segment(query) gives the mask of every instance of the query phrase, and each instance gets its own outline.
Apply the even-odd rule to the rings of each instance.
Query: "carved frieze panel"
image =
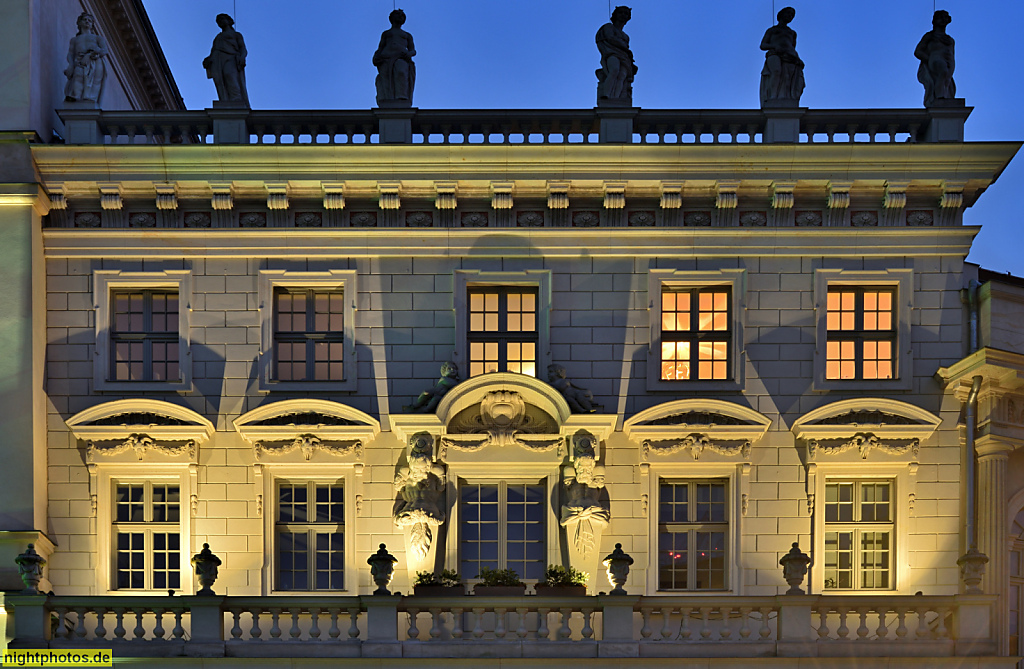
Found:
[[[369,415],[343,404],[322,400],[303,399],[275,402],[250,411],[234,421],[234,427],[246,442],[253,446],[255,459],[261,460],[271,455],[274,462],[331,462],[339,459],[362,460],[365,446],[379,434],[380,424]]]
[[[921,444],[934,433],[940,422],[939,418],[920,408],[904,402],[881,398],[861,398],[832,403],[810,412],[796,421],[791,429],[796,439],[805,445],[809,461],[820,460],[824,457],[846,461],[896,458],[911,462],[917,461]]]
[[[639,447],[642,464],[650,462],[653,457],[668,457],[684,453],[694,460],[708,459],[721,462],[736,458],[748,461],[751,446],[766,433],[772,422],[769,418],[749,408],[733,403],[719,400],[691,399],[664,403],[637,414],[625,422],[624,429],[629,439]]]
[[[211,422],[189,409],[164,401],[148,399],[128,399],[104,403],[83,411],[69,419],[66,423],[74,436],[85,443],[87,462],[197,462],[197,448],[212,436],[214,428]]]

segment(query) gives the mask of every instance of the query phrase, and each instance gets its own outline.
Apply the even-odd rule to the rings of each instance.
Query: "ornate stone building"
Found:
[[[961,219],[1021,145],[963,141],[964,106],[900,110],[657,111],[610,105],[578,111],[436,112],[405,107],[323,113],[257,111],[238,106],[184,111],[147,20],[136,3],[112,0],[92,7],[114,72],[98,105],[63,105],[54,91],[4,106],[0,194],[3,370],[0,565],[9,644],[21,648],[113,648],[115,657],[249,657],[259,667],[305,657],[386,658],[409,666],[443,658],[589,658],[599,666],[659,664],[665,658],[734,658],[817,657],[818,666],[883,666],[909,656],[926,666],[1012,667],[1019,652],[1024,514],[1024,409],[1024,283],[964,263],[977,229]],[[416,573],[456,570],[470,592],[487,570],[513,569],[527,587],[512,595],[412,594]],[[550,564],[589,573],[586,594],[534,595]],[[48,40],[44,57],[4,51],[2,59],[40,58],[24,89],[45,90],[70,34]],[[795,544],[811,558],[804,580],[796,563],[779,564]],[[207,543],[220,562],[189,563]],[[989,559],[983,577],[977,572],[972,544]],[[47,564],[22,558],[30,542]]]

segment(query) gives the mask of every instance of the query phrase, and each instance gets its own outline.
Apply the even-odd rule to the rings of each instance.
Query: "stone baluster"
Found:
[[[730,624],[730,618],[733,612],[733,607],[724,607],[721,609],[722,625],[720,628],[719,633],[721,640],[725,641],[729,640],[732,634],[732,630]]]
[[[641,637],[644,639],[649,639],[653,632],[650,625],[650,621],[652,610],[650,607],[644,607],[641,609],[642,619],[642,627],[640,631]]]
[[[418,639],[419,634],[419,630],[417,626],[417,619],[419,612],[419,608],[409,608],[407,612],[409,620],[409,625],[407,631],[408,638],[414,640]]]
[[[155,625],[153,631],[153,635],[154,639],[162,639],[165,633],[162,620],[165,610],[161,608],[154,609],[155,621]]]
[[[338,620],[340,609],[336,607],[332,607],[327,610],[329,610],[331,621],[331,625],[328,632],[328,636],[330,641],[334,642],[338,641],[341,633],[338,623]]]
[[[670,607],[664,607],[661,609],[662,619],[662,628],[660,632],[662,639],[667,640],[671,637],[672,633],[671,622],[671,614],[673,609]]]
[[[474,627],[471,635],[478,640],[484,636],[483,617],[485,609],[482,607],[475,607],[472,609],[474,616]]]
[[[581,634],[583,639],[592,639],[594,632],[591,621],[594,608],[582,608],[582,613],[584,618],[583,625],[581,629]]]
[[[560,612],[562,620],[561,626],[558,632],[558,638],[561,640],[567,640],[571,637],[570,621],[572,613],[572,610],[568,608],[562,608]]]
[[[87,634],[85,627],[85,621],[87,610],[85,607],[80,607],[75,609],[76,617],[76,625],[74,633],[76,637],[80,640],[84,639]]]
[[[749,625],[749,619],[752,608],[750,607],[739,607],[742,622],[739,631],[740,637],[745,640],[748,639],[752,631]]]
[[[435,607],[430,609],[432,620],[432,625],[429,634],[432,639],[438,639],[441,637],[443,629],[442,613],[442,609],[438,607]]]
[[[539,640],[548,640],[550,631],[547,624],[548,614],[550,610],[549,608],[540,608],[538,612],[538,625],[537,636]]]
[[[292,621],[292,625],[289,631],[290,641],[297,641],[300,639],[301,631],[299,625],[300,609],[296,608],[293,608],[288,610],[290,612]]]
[[[494,633],[496,638],[503,639],[506,634],[506,616],[507,608],[495,608],[495,626]]]
[[[771,630],[768,623],[771,609],[763,606],[759,611],[761,615],[761,626],[758,633],[761,639],[767,640],[771,635]]]
[[[527,607],[520,607],[516,609],[518,624],[516,631],[516,636],[520,639],[525,639],[528,633],[528,630],[526,624],[526,619],[528,611]]]
[[[114,630],[115,638],[120,640],[124,639],[126,632],[123,622],[124,615],[126,611],[124,608],[114,608],[115,616],[115,628]]]
[[[257,640],[261,638],[262,631],[260,627],[259,620],[261,609],[255,606],[250,612],[252,620],[252,623],[250,631],[250,635],[251,639]]]
[[[875,631],[877,640],[884,640],[888,634],[888,628],[886,622],[887,609],[882,605],[877,612],[879,621],[878,622],[878,626]]]
[[[233,624],[230,632],[232,639],[239,640],[242,635],[242,631],[240,621],[242,609],[238,608],[234,608],[230,610],[233,618]]]
[[[145,636],[145,629],[143,623],[143,618],[145,610],[140,608],[134,611],[136,618],[136,625],[133,632],[137,640],[142,640]]]
[[[279,641],[282,633],[279,623],[281,608],[271,608],[272,624],[271,622],[270,636],[272,641]]]
[[[829,636],[830,630],[828,626],[828,621],[829,607],[823,606],[818,610],[819,618],[819,626],[817,632],[819,639],[827,639]]]
[[[308,635],[309,635],[309,641],[318,641],[321,633],[318,622],[320,612],[320,608],[315,606],[310,609],[311,624]]]
[[[350,618],[350,626],[347,632],[347,634],[350,640],[357,640],[360,635],[358,624],[358,619],[361,612],[359,608],[350,608],[348,611]]]
[[[453,639],[461,640],[464,633],[462,626],[463,622],[463,615],[464,609],[456,607],[452,609],[453,623],[451,635]]]
[[[182,620],[184,609],[180,608],[175,608],[174,611],[175,625],[172,631],[172,635],[175,640],[183,640],[185,632],[182,624]]]
[[[870,610],[868,607],[859,607],[857,611],[859,615],[859,619],[860,623],[857,632],[858,638],[863,640],[868,636],[869,632],[867,624],[867,617]]]
[[[104,626],[103,620],[107,610],[105,607],[98,607],[96,610],[97,621],[94,631],[94,635],[96,639],[101,639],[105,638],[107,631]]]

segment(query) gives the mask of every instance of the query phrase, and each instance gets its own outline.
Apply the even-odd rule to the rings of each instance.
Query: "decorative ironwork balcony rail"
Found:
[[[646,109],[514,110],[277,110],[215,109],[188,111],[136,111],[60,110],[69,144],[121,143],[126,144],[320,144],[333,145],[389,143],[436,144],[572,144],[615,143],[666,144],[896,142],[963,141],[963,127],[971,107],[940,107],[923,109],[810,110],[806,109],[758,110],[650,110]]]
[[[933,657],[996,655],[996,645],[990,619],[994,596],[865,596],[849,595],[736,597],[686,596],[487,597],[475,596],[385,597],[365,596],[343,597],[99,596],[87,597],[9,595],[4,599],[12,648],[113,648],[117,657],[191,656],[284,657],[742,657],[871,655]]]

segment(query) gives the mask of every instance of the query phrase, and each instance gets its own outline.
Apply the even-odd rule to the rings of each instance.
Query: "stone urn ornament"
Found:
[[[391,593],[387,588],[391,581],[394,573],[394,565],[398,560],[388,552],[384,543],[380,543],[378,551],[369,557],[367,561],[371,568],[371,575],[378,588],[372,593],[375,595],[390,595]]]
[[[42,567],[46,564],[46,560],[35,551],[34,544],[30,543],[26,551],[15,558],[15,561],[19,569],[19,575],[22,580],[25,587],[21,594],[34,595],[40,594],[38,590],[38,585],[42,578]]]
[[[218,568],[222,563],[221,559],[212,553],[208,543],[204,543],[202,551],[191,558],[191,564],[193,565],[196,575],[202,588],[197,593],[197,595],[206,596],[211,596],[215,594],[211,587],[215,582],[218,576]]]
[[[976,546],[972,545],[966,553],[957,560],[958,565],[961,569],[961,579],[965,586],[965,594],[982,594],[980,584],[984,576],[989,557],[978,550]]]
[[[614,551],[607,556],[602,562],[607,569],[608,582],[614,586],[610,593],[612,595],[623,595],[627,594],[623,587],[626,582],[629,573],[630,567],[634,562],[633,558],[623,551],[621,543],[617,543]]]
[[[797,542],[793,542],[790,551],[779,560],[780,564],[783,568],[783,573],[785,581],[792,587],[785,593],[788,595],[800,595],[805,594],[804,590],[799,587],[802,583],[808,571],[808,566],[811,561],[810,557],[801,551]]]

